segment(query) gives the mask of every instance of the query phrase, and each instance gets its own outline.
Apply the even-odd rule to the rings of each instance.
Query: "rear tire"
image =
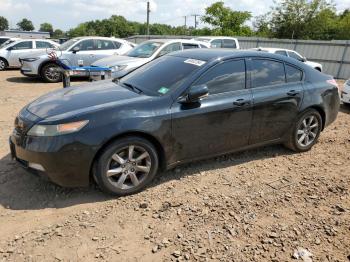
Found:
[[[157,172],[159,164],[159,160],[156,149],[148,140],[135,136],[122,138],[115,141],[105,148],[97,160],[93,176],[96,182],[102,191],[117,196],[123,196],[136,193],[144,189],[154,178]]]
[[[62,78],[61,67],[54,63],[47,63],[49,64],[44,65],[41,70],[41,76],[44,81],[50,83],[56,83],[62,81]]]
[[[308,109],[300,115],[298,121],[294,125],[291,133],[289,136],[288,140],[285,144],[286,147],[296,152],[305,152],[311,149],[318,139],[322,128],[322,118],[318,111],[314,109]]]
[[[1,58],[0,59],[0,71],[2,71],[6,69],[8,65],[7,61],[5,59]]]

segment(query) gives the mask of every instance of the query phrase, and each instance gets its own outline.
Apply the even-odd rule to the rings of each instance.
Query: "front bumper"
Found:
[[[21,69],[20,70],[23,75],[28,76],[37,76],[39,75],[38,68],[39,66],[37,62],[38,61],[30,62],[20,59],[21,67]]]
[[[90,169],[94,154],[90,147],[85,146],[75,142],[74,136],[40,137],[19,136],[15,129],[9,140],[12,158],[16,160],[22,167],[45,176],[53,182],[61,186],[68,187],[73,187],[88,186],[90,181],[89,180]]]

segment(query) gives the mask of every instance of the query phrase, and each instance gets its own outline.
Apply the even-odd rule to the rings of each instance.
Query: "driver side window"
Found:
[[[94,42],[91,38],[90,40],[84,40],[80,42],[73,47],[74,50],[75,47],[79,47],[79,50],[82,51],[86,51],[95,50]]]
[[[209,90],[209,95],[222,93],[240,90],[245,89],[246,81],[246,68],[244,60],[233,60],[231,61],[224,62],[217,65],[205,72],[195,84],[196,85],[206,84]]]

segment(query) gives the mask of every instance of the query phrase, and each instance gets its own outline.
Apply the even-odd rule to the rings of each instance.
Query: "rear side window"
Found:
[[[285,66],[286,72],[286,78],[287,82],[298,82],[302,80],[302,71],[292,66],[286,64]]]
[[[41,49],[52,48],[54,47],[51,43],[43,41],[36,41],[36,49]]]
[[[33,44],[32,41],[25,41],[21,42],[17,44],[16,44],[13,46],[12,47],[13,50],[18,50],[31,49],[33,48]]]
[[[276,51],[275,54],[284,55],[282,56],[287,56],[287,52],[282,50],[278,50],[280,51]]]
[[[222,48],[222,43],[221,39],[215,39],[217,40],[213,40],[211,43],[211,47],[214,48]]]
[[[82,51],[94,50],[95,49],[94,44],[94,40],[90,39],[91,40],[84,40],[78,43],[76,46],[79,47],[79,50]]]
[[[183,49],[189,49],[198,48],[200,47],[196,44],[182,43]]]
[[[275,85],[283,83],[285,83],[285,76],[284,67],[283,63],[271,60],[263,59],[253,59],[252,62],[252,73],[253,87],[257,87]]]
[[[207,84],[210,94],[215,94],[222,93],[244,89],[245,89],[246,69],[244,60],[234,60],[230,61],[224,62],[215,66],[205,73],[195,84],[196,85]]]
[[[222,47],[225,48],[236,48],[236,42],[234,40],[230,39],[223,39],[223,42]]]
[[[108,40],[98,40],[100,39],[96,40],[96,44],[97,50],[106,50],[115,49],[115,47],[112,41]]]
[[[113,42],[115,46],[115,49],[119,49],[120,48],[122,44],[119,42],[115,41]],[[133,47],[131,44],[129,45],[132,47]]]
[[[160,56],[164,55],[168,53],[177,51],[182,50],[182,47],[180,43],[174,43],[170,44],[166,46],[160,51],[159,56]]]

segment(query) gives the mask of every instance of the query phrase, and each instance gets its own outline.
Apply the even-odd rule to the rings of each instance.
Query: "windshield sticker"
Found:
[[[183,62],[185,63],[192,64],[198,66],[202,66],[204,63],[205,65],[205,61],[194,59],[188,59]]]
[[[169,89],[165,87],[161,87],[158,91],[158,93],[165,94],[169,91]]]

